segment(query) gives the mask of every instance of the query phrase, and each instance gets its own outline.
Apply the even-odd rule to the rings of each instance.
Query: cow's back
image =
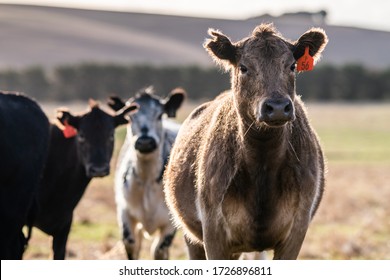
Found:
[[[42,173],[43,167],[46,159],[49,134],[49,123],[47,118],[37,103],[26,97],[21,95],[7,94],[0,93],[0,153],[1,157],[0,166],[0,184],[1,200],[0,207],[2,228],[1,245],[1,259],[20,258],[22,253],[24,244],[21,244],[22,236],[21,230],[23,226],[27,221],[28,211],[34,199]]]

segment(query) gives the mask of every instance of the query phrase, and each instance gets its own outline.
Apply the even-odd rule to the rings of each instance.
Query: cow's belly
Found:
[[[170,223],[170,219],[169,212],[165,203],[161,184],[156,182],[149,185],[145,185],[135,184],[129,189],[129,192],[126,198],[128,206],[129,213],[131,217],[139,222],[147,233],[151,235],[158,229],[164,227]]]

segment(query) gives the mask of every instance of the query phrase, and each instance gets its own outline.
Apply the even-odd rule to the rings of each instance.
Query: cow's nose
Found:
[[[141,153],[148,153],[152,152],[157,148],[157,144],[154,138],[147,136],[142,136],[138,138],[135,143],[135,149],[139,151]]]
[[[149,130],[147,126],[146,127],[145,125],[141,127],[141,134],[143,135],[147,135]]]
[[[92,165],[88,168],[87,172],[90,178],[91,177],[103,177],[109,175],[110,171],[110,167],[109,165],[95,166],[97,165]]]
[[[263,102],[261,109],[261,115],[260,120],[271,126],[276,125],[276,126],[285,124],[285,123],[294,119],[294,107],[292,101],[288,98],[278,98],[276,99],[268,99]]]

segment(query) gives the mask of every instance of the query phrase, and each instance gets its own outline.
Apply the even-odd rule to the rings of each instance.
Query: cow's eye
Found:
[[[290,66],[290,70],[294,72],[296,68],[296,62],[295,62]]]
[[[239,67],[239,69],[242,74],[246,74],[248,71],[247,67],[242,64],[240,64]]]
[[[162,119],[163,113],[162,113],[158,115],[157,119],[160,120]]]
[[[114,142],[114,138],[115,140],[113,133],[111,136],[110,134],[109,140],[110,142]]]

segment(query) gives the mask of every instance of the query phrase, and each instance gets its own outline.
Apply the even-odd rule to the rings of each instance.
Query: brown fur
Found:
[[[290,69],[294,61],[294,50],[307,45],[314,56],[319,56],[327,41],[326,35],[322,30],[314,29],[305,33],[304,41],[299,40],[293,44],[282,38],[272,25],[261,25],[254,30],[252,36],[233,44],[224,34],[212,30],[208,33],[214,38],[206,41],[205,48],[216,61],[231,70],[232,90],[224,93],[212,101],[202,105],[191,114],[183,124],[175,143],[165,175],[164,184],[166,199],[177,225],[183,228],[191,258],[226,259],[236,258],[242,252],[274,250],[274,259],[293,259],[297,258],[309,224],[318,207],[324,188],[324,161],[320,145],[308,121],[304,105],[295,92],[295,72]],[[290,114],[288,119],[268,119],[263,117],[267,102],[280,102],[287,102]]]

